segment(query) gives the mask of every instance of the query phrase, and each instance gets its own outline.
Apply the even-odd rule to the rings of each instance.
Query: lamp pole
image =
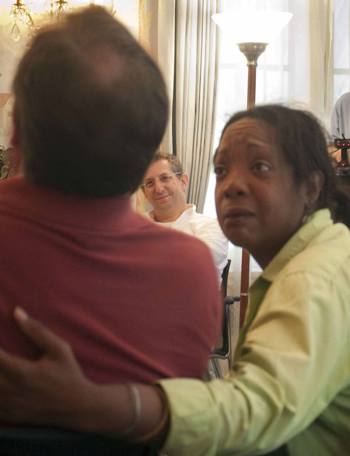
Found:
[[[255,105],[256,80],[256,73],[257,61],[260,55],[265,51],[267,44],[272,42],[277,35],[290,20],[293,15],[287,12],[265,11],[257,11],[253,10],[243,11],[230,11],[219,13],[212,16],[213,20],[226,32],[230,35],[230,39],[239,45],[239,50],[247,57],[248,75],[247,108],[249,109]],[[248,304],[249,278],[249,268],[250,258],[248,253],[244,249],[242,253],[241,274],[240,315],[240,329],[243,325],[246,311]]]
[[[250,42],[246,43],[238,43],[239,49],[247,58],[248,74],[247,106],[248,109],[255,105],[256,83],[256,69],[258,64],[257,61],[259,57],[266,49],[267,43],[259,43]],[[249,272],[250,268],[250,255],[244,248],[242,252],[241,275],[240,307],[240,329],[243,325],[246,311],[248,304],[248,300],[249,282],[250,276]]]

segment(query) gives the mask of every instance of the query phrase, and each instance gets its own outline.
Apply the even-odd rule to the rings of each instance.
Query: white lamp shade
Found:
[[[257,43],[271,43],[292,17],[292,13],[286,12],[258,11],[231,11],[213,15],[212,18],[224,32],[224,33],[229,35],[233,42],[238,43],[254,42]]]

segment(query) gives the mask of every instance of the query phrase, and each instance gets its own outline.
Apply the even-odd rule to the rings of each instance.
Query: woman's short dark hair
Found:
[[[121,23],[115,20],[103,7],[91,6],[81,12],[68,15],[64,22],[55,27],[44,30],[34,39],[31,47],[20,62],[14,82],[15,116],[18,126],[20,143],[24,158],[24,169],[26,177],[36,183],[65,193],[91,197],[104,197],[127,195],[136,190],[163,136],[168,116],[168,103],[164,81],[157,66]]]
[[[339,186],[336,177],[327,149],[326,131],[316,117],[311,113],[305,110],[293,109],[280,105],[275,104],[254,107],[248,110],[236,113],[227,122],[223,130],[222,135],[230,125],[239,120],[247,117],[260,120],[274,126],[276,145],[283,155],[286,161],[292,168],[295,181],[298,186],[307,179],[313,171],[320,170],[324,176],[324,184],[319,196],[317,208],[330,208],[336,220],[340,219],[350,227],[350,201],[348,196],[349,192]]]

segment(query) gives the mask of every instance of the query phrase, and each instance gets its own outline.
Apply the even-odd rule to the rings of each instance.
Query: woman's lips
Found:
[[[225,217],[232,217],[249,216],[253,216],[254,214],[253,212],[247,209],[241,208],[233,208],[235,209],[230,209],[225,212]]]
[[[247,209],[241,208],[233,208],[235,209],[230,209],[226,211],[225,211],[223,219],[227,222],[236,224],[240,224],[244,223],[248,220],[249,220],[256,215],[251,211]]]

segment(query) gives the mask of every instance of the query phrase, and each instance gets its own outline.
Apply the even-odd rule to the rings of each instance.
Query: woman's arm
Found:
[[[165,397],[158,386],[140,384],[134,385],[135,389],[126,384],[98,385],[91,382],[85,377],[76,360],[73,351],[69,345],[37,321],[30,317],[21,309],[15,309],[15,318],[23,332],[40,347],[43,353],[40,359],[33,361],[23,359],[0,350],[0,420],[4,422],[26,425],[50,426],[117,437],[129,430],[127,437],[134,440],[149,441],[159,448],[165,439],[169,423]]]

